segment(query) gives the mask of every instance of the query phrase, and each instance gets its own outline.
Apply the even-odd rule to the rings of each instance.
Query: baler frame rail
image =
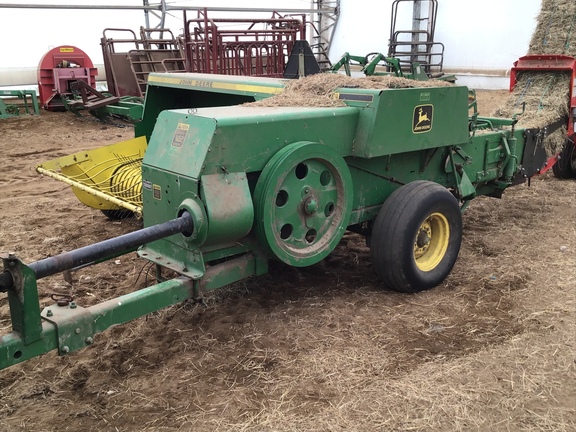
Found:
[[[393,76],[422,81],[433,79],[431,78],[452,82],[456,81],[455,75],[439,73],[433,75],[425,72],[425,68],[420,63],[416,62],[411,63],[409,69],[405,66],[403,66],[401,60],[395,57],[388,56],[378,52],[367,53],[365,56],[355,55],[345,52],[341,57],[331,68],[331,72],[336,73],[343,68],[347,76],[352,76],[352,70],[351,66],[356,65],[360,67],[360,72],[367,76]]]
[[[125,322],[169,304],[194,295],[191,285],[185,278],[161,283],[159,287],[152,287],[105,302],[87,309],[82,308],[72,301],[59,302],[40,311],[37,280],[60,272],[78,267],[96,263],[134,251],[138,246],[176,234],[194,231],[193,219],[189,213],[183,212],[178,218],[78,249],[67,252],[25,265],[12,253],[2,256],[4,270],[0,275],[0,292],[7,292],[10,307],[13,332],[1,338],[0,349],[0,369],[57,348],[62,355],[81,348],[92,343],[94,334],[100,332],[114,324]],[[155,302],[148,302],[149,295],[155,298]],[[122,313],[118,313],[117,308],[121,308]]]
[[[201,280],[183,276],[165,280],[158,267],[156,284],[86,308],[80,307],[70,296],[64,296],[41,311],[40,307],[37,280],[63,271],[86,267],[135,251],[140,246],[174,235],[191,235],[196,229],[194,219],[185,209],[178,218],[117,237],[25,265],[12,253],[1,255],[4,270],[0,275],[0,292],[7,292],[11,313],[12,333],[0,336],[0,370],[56,349],[59,355],[64,355],[89,346],[94,342],[94,336],[115,325],[124,323],[189,299],[199,299],[202,292],[216,289],[250,276],[262,274],[267,271],[267,261],[257,253],[245,253],[207,268]]]
[[[25,114],[38,115],[40,114],[39,109],[39,105],[37,96],[35,90],[0,90],[0,119],[18,116],[22,113],[22,109]],[[13,99],[18,99],[20,103],[6,103]]]

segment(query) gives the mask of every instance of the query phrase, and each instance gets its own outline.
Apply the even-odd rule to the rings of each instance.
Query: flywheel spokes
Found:
[[[256,212],[257,219],[256,231],[260,240],[272,254],[282,261],[295,266],[305,266],[314,264],[330,253],[342,237],[349,221],[352,203],[352,191],[351,177],[346,163],[340,156],[332,154],[319,144],[306,142],[292,144],[279,151],[269,162],[263,170],[255,190]]]

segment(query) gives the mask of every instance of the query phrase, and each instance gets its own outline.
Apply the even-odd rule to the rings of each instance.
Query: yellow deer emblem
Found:
[[[427,113],[423,113],[423,109],[420,107],[418,111],[418,121],[415,126],[417,126],[421,124],[422,122],[426,121],[430,122],[430,120]]]

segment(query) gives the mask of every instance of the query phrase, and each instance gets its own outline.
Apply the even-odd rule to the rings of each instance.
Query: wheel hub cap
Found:
[[[430,271],[437,267],[443,259],[448,249],[450,234],[450,227],[447,219],[442,213],[433,213],[425,219],[419,228],[415,239],[414,248],[414,257],[417,267],[423,271]]]

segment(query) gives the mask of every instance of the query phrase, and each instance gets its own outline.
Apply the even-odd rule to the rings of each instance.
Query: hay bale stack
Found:
[[[525,128],[542,128],[562,117],[568,117],[570,101],[570,74],[562,71],[552,72],[525,71],[517,74],[517,81],[506,103],[491,115],[499,117],[510,117],[522,111],[522,104],[525,103],[525,113],[519,116],[518,126]],[[530,42],[528,55],[567,55],[576,57],[576,0],[542,0],[541,9],[537,19],[537,25]],[[565,142],[567,131],[565,126],[548,136],[544,143],[547,152],[550,157],[560,152]]]
[[[334,94],[338,88],[353,88],[374,89],[428,87],[447,86],[452,84],[438,80],[418,81],[392,76],[372,76],[357,78],[335,73],[321,73],[290,81],[280,94],[256,102],[245,104],[250,106],[269,107],[342,107],[347,105],[342,101],[334,98]]]
[[[541,9],[537,19],[537,25],[530,42],[528,55],[548,54],[561,54],[576,57],[576,0],[542,0]]]

